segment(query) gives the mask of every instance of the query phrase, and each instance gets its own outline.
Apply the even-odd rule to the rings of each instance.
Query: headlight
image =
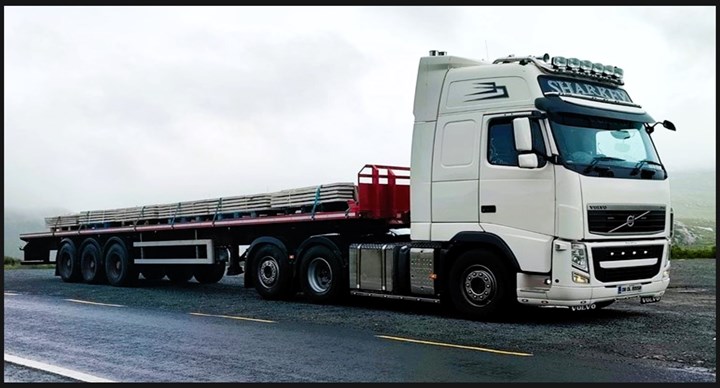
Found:
[[[583,244],[571,244],[571,254],[572,266],[581,270],[588,272],[588,262],[585,245]]]

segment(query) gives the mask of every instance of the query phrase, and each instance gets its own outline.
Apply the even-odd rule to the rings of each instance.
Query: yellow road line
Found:
[[[216,315],[199,313],[195,313],[191,312],[190,315],[200,316],[213,317],[225,318],[229,319],[242,320],[258,322],[267,323],[275,323],[275,321],[260,319],[251,318],[234,316],[220,315]]]
[[[451,344],[436,342],[403,338],[390,336],[378,335],[375,337],[399,341],[431,345],[447,347],[480,351],[507,355],[524,356],[532,356],[532,353],[526,353],[506,351],[493,349],[470,346]]]
[[[126,306],[114,304],[110,304],[95,302],[81,300],[71,299],[66,299],[64,300],[69,301],[77,303],[87,304],[104,306],[115,307],[124,307]]]

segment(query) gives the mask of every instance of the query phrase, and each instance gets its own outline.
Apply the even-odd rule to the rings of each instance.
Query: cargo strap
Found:
[[[213,226],[217,218],[218,213],[222,205],[222,198],[219,198],[219,200],[216,207],[214,216],[212,220]]]
[[[139,222],[143,217],[144,215],[144,211],[146,207],[147,206],[142,206],[141,211],[139,216],[135,221],[133,224],[133,227],[136,227]]]
[[[320,194],[322,185],[319,185],[316,190],[314,202],[311,213],[311,219],[314,220],[316,208],[319,203],[320,198]]]
[[[178,202],[177,206],[174,213],[171,223],[170,222],[171,227],[174,226],[175,221],[179,210],[181,206],[181,202]]]

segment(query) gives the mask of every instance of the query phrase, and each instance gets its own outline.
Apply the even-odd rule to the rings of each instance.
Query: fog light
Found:
[[[585,284],[589,283],[589,278],[583,275],[579,274],[575,272],[572,272],[572,278],[573,282],[577,283],[581,283]]]
[[[665,270],[663,273],[663,279],[665,279],[669,278],[669,270]]]

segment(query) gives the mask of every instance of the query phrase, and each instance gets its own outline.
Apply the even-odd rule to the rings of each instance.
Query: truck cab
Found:
[[[490,63],[433,52],[420,59],[415,95],[411,166],[411,239],[457,245],[463,243],[487,247],[484,251],[505,261],[506,271],[516,274],[511,282],[517,301],[523,304],[591,309],[607,305],[620,298],[639,297],[642,303],[658,301],[669,284],[669,243],[672,221],[668,175],[650,136],[658,123],[634,101],[623,87],[623,70],[617,67],[575,58],[553,57],[505,57]],[[459,274],[460,292],[467,310],[481,312],[488,302],[483,293],[499,292],[497,276],[490,267],[477,266]],[[661,126],[674,130],[672,122],[664,121]]]

